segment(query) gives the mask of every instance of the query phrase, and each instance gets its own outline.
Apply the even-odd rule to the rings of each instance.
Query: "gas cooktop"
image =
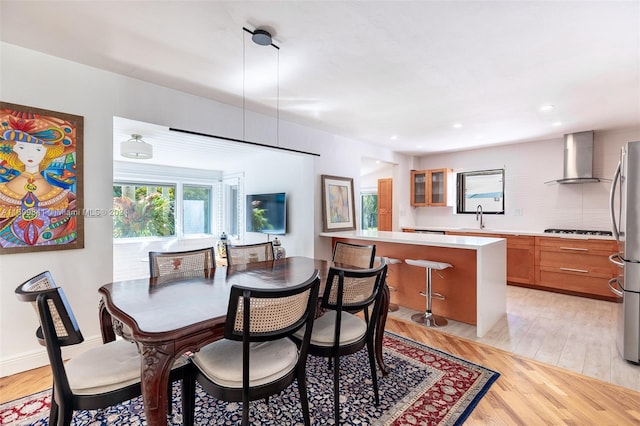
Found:
[[[588,230],[566,229],[545,229],[544,231],[545,233],[568,234],[590,235],[605,236],[613,236],[612,231],[594,230]]]

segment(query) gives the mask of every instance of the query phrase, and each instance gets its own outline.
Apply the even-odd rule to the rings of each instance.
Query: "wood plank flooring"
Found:
[[[501,375],[475,409],[465,424],[471,425],[640,425],[640,392],[544,363],[531,357],[512,353],[502,349],[439,330],[428,329],[405,320],[394,314],[388,318],[387,326],[388,330],[432,346],[499,372]],[[0,379],[0,402],[8,401],[48,388],[51,382],[47,367]],[[538,345],[545,357],[552,345],[546,345],[543,339]],[[527,337],[517,341],[521,347],[531,348]],[[583,364],[589,364],[589,355],[585,354]],[[518,328],[514,325],[518,331],[526,330],[526,325]],[[380,380],[393,380],[392,375]],[[575,341],[582,339],[576,334]]]

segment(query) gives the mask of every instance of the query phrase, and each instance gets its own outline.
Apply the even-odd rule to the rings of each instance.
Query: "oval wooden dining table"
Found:
[[[224,337],[224,327],[231,285],[236,285],[260,288],[279,288],[296,285],[306,280],[318,271],[321,279],[321,293],[331,262],[303,257],[288,257],[283,259],[240,265],[224,266],[211,269],[166,275],[162,277],[134,279],[106,284],[99,289],[106,312],[100,317],[103,336],[114,337],[113,323],[122,323],[130,329],[131,338],[139,345],[141,356],[141,376],[142,394],[147,422],[151,426],[167,424],[167,406],[169,373],[174,360],[186,352],[193,352],[210,343]],[[389,298],[388,289],[385,285],[376,333],[376,359],[383,374],[388,374],[382,358],[382,342]],[[334,264],[339,268],[347,265]]]

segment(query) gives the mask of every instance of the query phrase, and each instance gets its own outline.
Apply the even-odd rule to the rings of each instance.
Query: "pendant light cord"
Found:
[[[280,112],[280,84],[279,77],[280,57],[279,59],[280,54],[280,50],[281,49],[277,48],[277,71],[276,69],[277,75],[277,86],[276,109],[276,142],[278,147],[280,146],[279,137]]]
[[[246,94],[245,90],[246,70],[246,30],[247,29],[243,28],[243,66],[242,89],[242,107],[243,111],[242,120],[243,136],[242,139],[246,141]]]
[[[243,136],[243,140],[246,140],[246,33],[254,35],[255,32],[243,27],[243,68],[242,91],[242,105],[243,113],[242,118]],[[279,78],[280,56],[280,47],[273,43],[268,44],[277,50],[276,79],[277,80],[276,89],[276,147],[280,146],[279,138],[280,106],[280,83]]]

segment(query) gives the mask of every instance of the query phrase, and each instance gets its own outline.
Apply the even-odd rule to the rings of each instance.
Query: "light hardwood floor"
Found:
[[[507,315],[482,338],[476,337],[476,327],[450,320],[448,325],[437,330],[502,349],[516,354],[634,390],[640,391],[640,366],[625,361],[618,352],[615,341],[617,309],[622,305],[616,303],[513,286],[507,286]],[[415,311],[402,308],[391,316],[408,320]]]
[[[499,348],[475,341],[476,337],[466,338],[451,334],[454,330],[467,328],[453,323],[446,329],[439,330],[427,329],[399,317],[409,312],[390,315],[386,329],[432,346],[499,372],[501,376],[482,399],[465,424],[472,425],[640,425],[640,393],[621,386],[615,385],[533,359],[539,350],[533,351],[533,357],[515,354]],[[46,367],[0,379],[0,402],[11,400],[50,387],[51,380]],[[537,324],[522,325],[517,329],[510,323],[528,323],[529,319],[515,320],[511,319],[542,315],[525,314],[516,309],[520,300],[524,303],[528,297],[535,299],[539,296],[544,299],[546,295],[529,295],[531,291],[517,292],[515,299],[510,287],[510,313],[506,321],[514,347],[533,347],[528,343],[533,337],[515,338],[516,329],[525,333],[530,327],[539,328]],[[548,311],[549,305],[542,301],[543,305],[531,309]],[[380,380],[393,380],[393,376],[387,376]],[[504,334],[495,329],[496,336]],[[537,346],[546,347],[543,343]]]

